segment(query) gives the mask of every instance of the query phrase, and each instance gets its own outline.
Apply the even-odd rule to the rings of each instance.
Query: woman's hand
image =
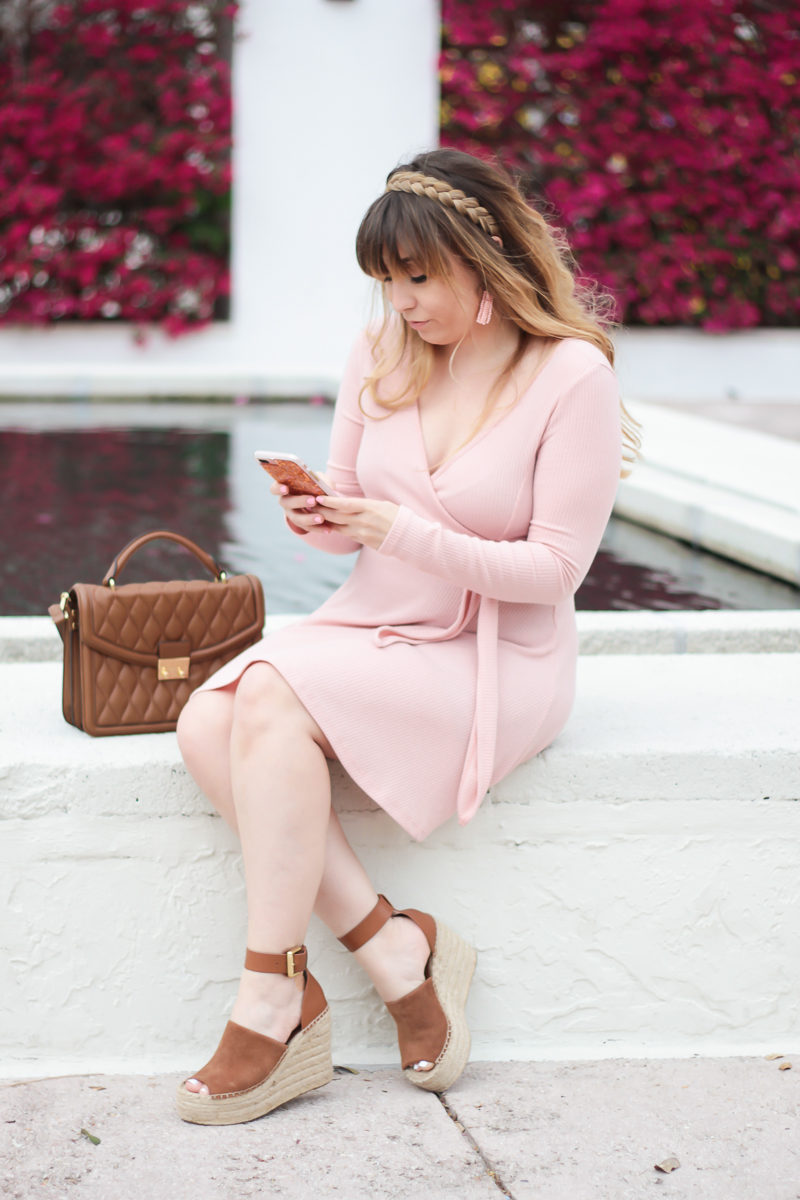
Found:
[[[323,512],[326,524],[348,537],[372,549],[379,549],[391,527],[399,510],[399,506],[391,502],[374,500],[363,498],[349,498],[323,495],[315,498],[315,510]]]
[[[293,526],[305,533],[320,528],[331,529],[325,522],[325,517],[316,507],[316,496],[290,494],[288,487],[273,481],[270,488],[271,493],[277,496],[285,515]]]
[[[391,502],[333,496],[314,496],[290,494],[286,486],[273,481],[270,490],[277,497],[290,523],[305,533],[317,530],[336,530],[348,537],[373,549],[379,548],[394,521],[399,507]]]

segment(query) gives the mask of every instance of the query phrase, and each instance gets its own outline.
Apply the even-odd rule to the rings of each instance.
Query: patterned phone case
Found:
[[[291,495],[325,495],[324,490],[311,474],[299,464],[288,460],[275,460],[271,462],[259,460],[264,469],[278,482],[288,487]]]

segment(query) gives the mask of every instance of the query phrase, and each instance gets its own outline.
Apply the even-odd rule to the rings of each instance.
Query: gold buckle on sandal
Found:
[[[290,979],[301,972],[295,968],[295,954],[299,954],[304,949],[304,945],[299,945],[286,952],[286,974]]]

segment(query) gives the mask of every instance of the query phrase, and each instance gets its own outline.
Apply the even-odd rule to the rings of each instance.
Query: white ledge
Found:
[[[577,614],[580,654],[760,653],[769,652],[789,652],[800,648],[800,610],[754,611],[719,610],[687,611],[640,611],[584,611]],[[49,617],[27,616],[23,617],[0,617],[0,663],[61,661],[62,643]],[[272,614],[267,618],[266,631],[272,631],[300,618],[295,614]]]
[[[632,402],[630,408],[642,425],[643,457],[629,478],[620,484],[614,513],[800,586],[800,443],[652,405]]]
[[[244,321],[217,322],[180,339],[167,339],[159,329],[148,329],[146,351],[135,344],[136,326],[120,321],[87,328],[86,323],[68,322],[41,329],[17,326],[0,329],[0,351],[4,361],[0,395],[59,398],[216,395],[303,396],[320,390],[334,396],[355,323],[364,317],[364,287],[350,260],[343,260],[343,270],[354,293],[333,313],[329,309],[321,319],[327,328],[335,318],[337,333],[319,347],[299,349],[295,332],[265,340],[261,321],[248,321],[244,303],[235,305]],[[800,335],[796,329],[757,329],[711,334],[681,326],[669,328],[624,328],[615,336],[616,366],[624,396],[649,401],[719,402],[735,400],[751,402],[797,402],[796,380],[800,371]],[[251,276],[252,296],[245,302],[254,313],[264,308],[262,279],[252,268],[252,253],[242,266]],[[274,313],[278,322],[286,322],[285,305]],[[263,209],[263,193],[254,191],[255,202]],[[372,193],[369,187],[363,194],[367,204]],[[354,213],[354,229],[361,213]],[[291,273],[291,258],[284,264]]]
[[[450,821],[421,845],[414,843],[361,793],[337,766],[332,771],[335,799],[348,835],[375,882],[397,904],[427,908],[460,929],[479,949],[479,966],[469,1005],[475,1057],[488,1059],[754,1053],[797,1047],[795,948],[800,938],[795,851],[800,831],[800,777],[797,732],[800,654],[591,655],[580,660],[577,705],[567,728],[549,749],[493,788],[474,821],[463,829]],[[64,723],[59,712],[60,664],[44,662],[0,665],[0,902],[9,920],[1,984],[9,1009],[0,1033],[0,1075],[45,1075],[51,1070],[190,1070],[212,1050],[232,1001],[245,938],[241,869],[236,841],[198,793],[181,764],[174,734],[91,739]],[[394,1060],[392,1025],[353,962],[326,932],[315,926],[308,937],[313,961],[333,1009],[337,1062],[386,1062]]]

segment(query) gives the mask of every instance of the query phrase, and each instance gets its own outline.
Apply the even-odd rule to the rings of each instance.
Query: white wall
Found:
[[[150,333],[146,349],[134,345],[130,326],[70,324],[40,330],[0,326],[0,395],[96,395],[252,393],[304,395],[314,391],[333,391],[353,333],[368,315],[370,288],[356,267],[352,244],[359,221],[391,167],[419,150],[435,146],[438,134],[438,1],[428,0],[243,0],[234,55],[235,115],[235,168],[232,320],[174,340]],[[795,330],[763,330],[707,335],[695,330],[627,330],[618,339],[618,368],[624,393],[630,398],[701,400],[798,400],[800,372],[800,333]]]
[[[387,171],[411,154],[435,146],[438,133],[438,5],[436,0],[243,0],[234,55],[235,114],[232,320],[173,341],[152,333],[144,350],[133,343],[130,326],[69,324],[45,329],[0,328],[0,394],[127,394],[138,390],[208,392],[221,386],[237,390],[279,390],[289,385],[295,393],[334,385],[350,342],[368,312],[370,289],[354,262],[354,237],[365,208],[381,192]]]
[[[654,329],[624,329],[615,340],[616,366],[624,396],[645,401],[650,400],[772,402],[800,402],[800,330],[763,328],[723,333],[705,333],[701,330],[680,328]]]

